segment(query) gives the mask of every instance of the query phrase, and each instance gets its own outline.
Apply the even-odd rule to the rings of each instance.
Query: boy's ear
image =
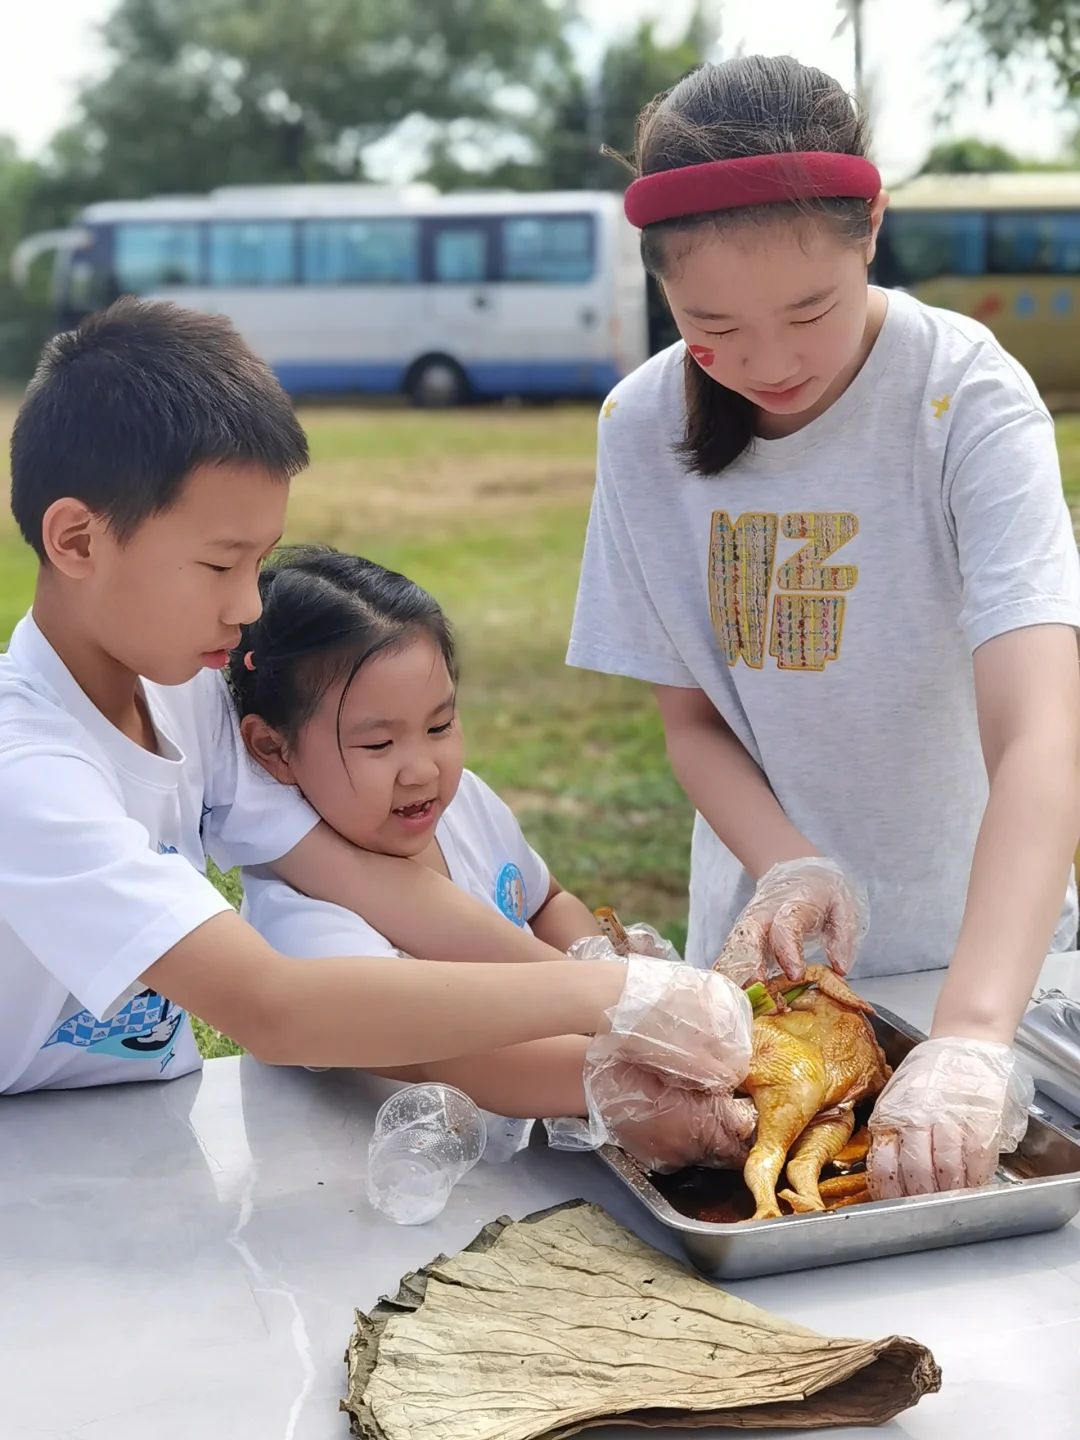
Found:
[[[94,541],[106,529],[106,522],[83,502],[72,497],[66,497],[58,500],[48,507],[42,519],[42,544],[52,568],[72,579],[83,579],[92,573],[94,561]]]
[[[278,732],[270,726],[260,716],[249,714],[240,721],[240,733],[251,757],[276,780],[282,784],[293,785],[297,783],[287,754],[285,742]]]

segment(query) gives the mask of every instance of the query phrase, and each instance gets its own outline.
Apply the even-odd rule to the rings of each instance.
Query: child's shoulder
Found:
[[[1025,369],[1004,347],[988,327],[973,317],[928,304],[901,292],[890,292],[890,306],[899,310],[908,347],[925,364],[930,386],[951,395],[954,407],[965,399],[972,400],[1009,398],[1023,408],[1044,408],[1037,388]]]
[[[454,816],[464,818],[469,815],[501,816],[510,813],[505,801],[482,779],[474,772],[466,768],[462,772],[457,792],[446,813],[447,817]]]
[[[11,648],[0,656],[0,754],[57,743],[82,748],[88,740],[84,726],[64,704],[62,698],[43,675],[30,663],[17,644],[17,632]]]
[[[640,422],[647,419],[651,424],[666,418],[674,425],[683,426],[685,405],[683,377],[686,346],[680,341],[655,354],[619,382],[605,399],[600,410],[600,434],[604,440],[615,440],[628,433],[638,434]]]
[[[15,627],[8,650],[0,655],[0,753],[22,750],[59,750],[101,760],[126,750],[128,744],[94,705],[29,615]],[[219,674],[205,670],[183,685],[159,686],[143,681],[157,722],[186,755],[223,743],[231,710],[224,682]]]
[[[472,843],[490,843],[509,844],[522,834],[521,828],[510,806],[493,788],[472,771],[465,769],[462,774],[457,793],[445,812],[443,823],[447,825],[455,839]]]

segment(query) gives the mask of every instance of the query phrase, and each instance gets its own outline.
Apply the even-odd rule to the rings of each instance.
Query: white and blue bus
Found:
[[[227,315],[294,396],[402,392],[421,405],[450,405],[478,396],[600,397],[650,353],[649,299],[635,233],[622,215],[621,197],[607,192],[521,193],[478,192],[441,195],[425,185],[398,189],[340,184],[223,188],[204,196],[93,204],[67,230],[30,237],[16,252],[15,272],[24,275],[35,256],[54,248],[57,320],[65,328],[124,293],[170,300],[191,308]]]

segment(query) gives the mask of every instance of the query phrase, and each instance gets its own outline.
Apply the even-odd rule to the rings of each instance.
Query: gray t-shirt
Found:
[[[685,422],[682,343],[656,356],[616,387],[600,419],[598,473],[569,655],[571,665],[704,692],[764,773],[789,819],[815,846],[868,886],[872,923],[856,974],[896,973],[947,966],[959,931],[974,848],[988,793],[975,707],[972,652],[995,635],[1046,622],[1080,627],[1080,563],[1063,494],[1051,421],[1029,377],[980,324],[889,291],[887,319],[861,372],[829,411],[790,437],[760,441],[717,478],[689,475],[673,452]],[[698,815],[693,835],[688,959],[711,965],[752,889],[751,878]],[[1077,934],[1075,891],[1070,891],[1054,948],[1070,948]]]

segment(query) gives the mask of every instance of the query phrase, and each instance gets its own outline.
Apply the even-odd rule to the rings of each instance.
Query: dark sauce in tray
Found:
[[[754,1212],[755,1202],[740,1173],[695,1167],[667,1175],[650,1174],[650,1182],[678,1212],[690,1218],[718,1224],[732,1224],[749,1219]]]
[[[650,1173],[649,1181],[675,1210],[690,1218],[714,1224],[732,1224],[750,1219],[755,1209],[754,1199],[744,1181],[741,1172],[695,1167],[665,1175]],[[872,1103],[864,1102],[856,1107],[856,1130],[866,1123],[872,1109]],[[830,1165],[823,1170],[823,1178],[837,1173]],[[781,1176],[780,1189],[784,1182]]]

